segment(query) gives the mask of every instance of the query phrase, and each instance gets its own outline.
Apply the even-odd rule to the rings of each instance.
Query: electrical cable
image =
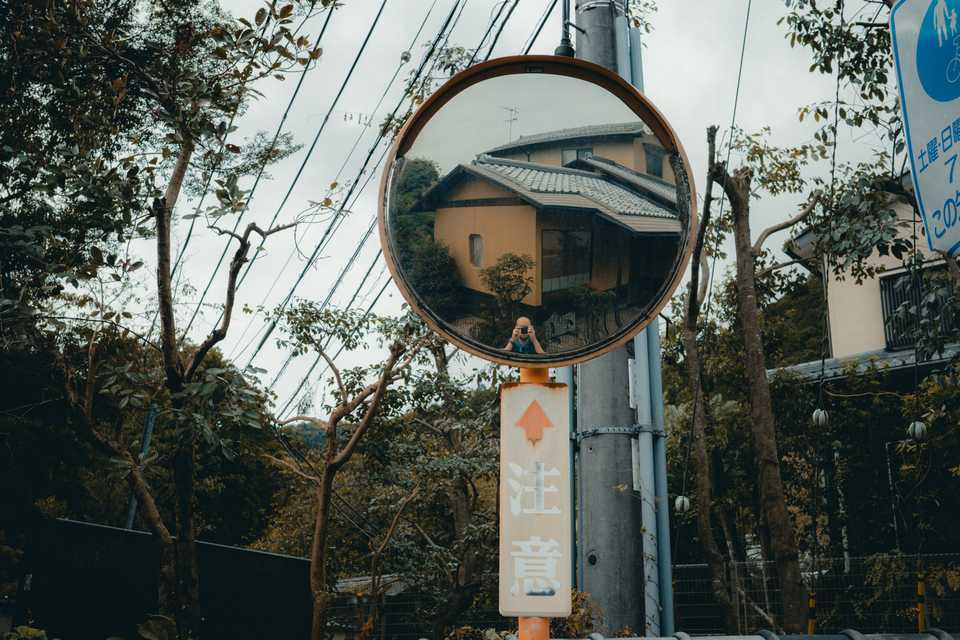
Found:
[[[503,31],[504,27],[509,20],[512,14],[519,2],[519,0],[514,0],[514,1],[506,15],[501,23],[495,36],[491,43],[491,44],[484,59],[485,62],[488,61]]]
[[[317,256],[324,250],[345,220],[347,216],[341,216],[337,219],[332,219],[319,243],[315,249],[313,255]],[[374,165],[372,170],[368,172],[366,180],[354,197],[352,203],[348,203],[345,211],[350,211],[372,180],[390,148],[384,147],[380,157]],[[261,301],[261,306],[265,305],[267,300],[274,290],[283,272],[298,252],[295,247],[283,267],[277,274]],[[270,322],[265,322],[254,335],[253,339],[236,354],[238,358],[246,352],[263,332],[272,331]],[[241,335],[238,346],[253,324],[253,318]],[[314,264],[317,258],[312,258]]]
[[[340,272],[334,286],[330,290],[320,306],[321,311],[327,307],[334,293],[348,271],[349,271],[376,224],[376,218],[374,218],[374,222],[368,229],[367,233],[363,240],[357,246],[352,257]],[[274,377],[268,388],[272,390],[285,372],[294,357],[292,350],[288,355],[285,361]],[[377,255],[374,260],[370,265],[359,286],[358,289],[363,287],[372,270],[380,256],[382,252],[378,251]],[[353,300],[348,304],[345,310],[349,309]]]
[[[352,63],[316,133],[291,183],[266,228],[268,230],[272,228],[301,177],[304,170],[331,115],[343,94],[365,50],[385,8],[388,0],[382,0],[381,4]],[[197,316],[199,311],[226,256],[230,246],[229,241],[224,248],[211,276],[206,285],[199,300],[183,333],[184,339]],[[266,159],[261,167],[254,184],[251,193],[247,196],[245,204],[234,225],[234,233],[238,227],[243,216],[246,212],[266,165]],[[254,253],[255,258],[266,238],[261,238],[260,245]],[[279,126],[274,139],[275,142],[281,131]],[[246,265],[246,272],[252,265],[252,260]],[[281,127],[288,114],[284,113],[281,123]],[[306,74],[306,69],[300,79]]]
[[[830,187],[830,202],[832,207],[835,201],[837,153],[839,137],[839,100],[843,51],[843,40],[842,33],[845,27],[844,14],[844,0],[837,0],[841,36],[838,49],[835,90],[833,142],[831,152]],[[825,363],[829,349],[829,329],[828,296],[830,260],[824,260],[822,266],[822,291],[824,308],[821,343],[821,359],[817,395],[817,409],[822,411],[825,377]],[[818,523],[820,510],[819,499],[819,453],[815,452],[813,497],[814,501],[814,510],[812,526],[811,555],[813,570],[811,581],[811,594],[815,594],[817,586],[817,563],[819,552]],[[830,215],[829,224],[832,232],[834,216]]]
[[[406,62],[401,57],[401,62],[395,69],[394,73],[371,112],[371,117],[356,138],[333,180],[332,184],[337,184],[363,137],[372,124],[374,115],[378,112],[385,98]],[[271,285],[261,301],[260,306],[263,306],[291,262],[298,252],[295,246],[290,252],[284,264],[278,271]],[[236,354],[239,358],[246,350],[247,346],[237,354],[237,350],[244,343],[244,339],[255,323],[252,317],[240,335],[230,352],[229,356],[232,360]],[[434,0],[424,17],[406,52],[414,47],[422,32],[430,15],[438,0]],[[249,271],[253,261],[257,259],[259,250],[263,243],[262,239],[260,245],[238,280],[238,287],[242,284],[245,277]],[[330,197],[333,189],[328,189],[326,197]],[[382,156],[374,169],[374,173],[382,160]],[[256,335],[260,334],[266,325],[264,325]]]
[[[742,76],[748,32],[750,15],[752,6],[752,0],[747,0],[747,6],[741,46],[740,58],[730,128],[730,138],[728,145],[726,163],[729,167],[733,144],[733,134],[735,126],[742,80]],[[692,401],[692,414],[690,428],[687,438],[687,446],[684,458],[681,488],[681,495],[686,495],[686,484],[693,439],[693,426],[701,394],[699,388],[694,394]],[[716,251],[712,257],[709,283],[706,303],[704,311],[704,324],[708,322],[712,306],[715,277],[717,256]],[[679,547],[679,539],[680,527],[676,528],[673,547],[675,556]],[[721,198],[717,220],[721,218],[726,198]],[[706,339],[709,335],[709,331],[704,340],[704,352],[706,352]],[[702,402],[707,403],[706,398]]]
[[[371,226],[368,230],[354,254],[349,261],[347,265],[341,273],[334,285],[333,290],[335,291],[339,285],[342,280],[343,276],[347,270],[351,267],[356,258],[359,253],[360,248],[366,243],[372,232],[373,224],[374,226],[376,221],[375,219],[371,222]],[[441,50],[445,47],[452,33],[456,27],[466,5],[466,0],[460,5],[459,11],[454,19],[452,24],[447,31],[443,44],[441,46]],[[306,382],[306,381],[312,373],[318,363],[319,363],[320,357],[318,356],[315,361],[311,366],[308,371],[306,375],[301,381],[298,386],[298,387],[290,401],[287,402],[282,411],[286,411],[286,409],[289,405],[291,401],[295,398],[297,393],[302,389]],[[292,354],[287,356],[287,358],[281,368],[281,372],[274,379],[273,383],[270,388],[276,383],[280,376],[286,369],[292,359]],[[435,58],[432,64],[430,69],[425,76],[429,78],[431,74],[437,63],[437,59]],[[321,308],[325,308],[332,294],[332,292],[328,294],[328,295]],[[346,308],[349,308],[356,296],[359,292],[359,288],[355,292],[351,299],[351,301]],[[416,76],[408,86],[412,87],[416,80]],[[267,329],[272,330],[273,329],[273,325],[267,325]],[[362,282],[360,286],[362,288],[363,284]],[[377,297],[379,299],[380,295],[379,293]],[[323,348],[327,348],[325,344]],[[384,288],[387,286],[385,283]],[[336,354],[339,355],[340,351]],[[456,10],[456,4],[454,8]],[[378,251],[378,257],[380,255]],[[383,159],[381,156],[381,161]],[[482,47],[482,40],[481,45]],[[369,275],[369,269],[368,272]]]
[[[523,51],[523,55],[528,55],[539,36],[542,30],[557,4],[557,0],[549,0],[548,6],[541,18],[537,27],[526,43]]]
[[[280,305],[278,311],[282,312],[289,303],[298,287],[319,256],[320,250],[330,233],[326,233],[316,247],[288,293]],[[426,56],[425,56],[409,86],[413,86],[434,53],[444,33],[450,25],[456,10],[459,5],[459,0],[456,1],[452,8]],[[277,322],[274,318],[268,324],[265,332],[250,358],[245,368],[250,366],[261,350],[276,327]],[[377,139],[369,150],[361,170],[362,174],[382,139],[387,135],[386,127],[383,127]],[[344,206],[351,196],[358,183],[354,181],[335,215],[335,219],[343,214]],[[388,118],[390,122],[404,102],[402,97]]]
[[[468,68],[472,66],[490,33],[506,6],[507,0],[500,3],[500,8],[498,13],[489,24],[478,46],[474,51],[466,66]]]
[[[200,216],[200,211],[210,186],[211,181],[217,170],[223,157],[223,152],[226,146],[226,136],[230,131],[239,109],[239,103],[231,114],[226,126],[226,132],[218,150],[215,165],[207,175],[201,196],[192,216],[185,239],[178,252],[171,270],[171,278],[176,277],[174,291],[178,290],[182,272],[180,268],[183,261],[195,227],[196,221]],[[317,39],[317,43],[321,42],[327,27],[333,14],[332,7],[328,12],[320,33]],[[294,33],[298,33],[305,24],[317,1],[313,0],[304,18],[297,27]],[[159,315],[159,308],[154,314],[148,334],[149,337],[155,328]],[[302,73],[294,95],[295,97],[303,80],[303,76],[310,67],[306,67]],[[265,21],[261,29],[261,38],[263,35],[270,21]],[[241,84],[241,89],[246,84],[246,77]]]
[[[296,400],[297,396],[303,388],[313,371],[322,358],[318,355],[306,374],[302,379],[298,386],[282,408],[278,413],[282,416],[285,416],[292,403]],[[364,314],[357,323],[357,327],[365,320],[381,297],[384,292],[391,283],[393,278],[388,278],[374,299],[367,308]],[[334,360],[342,353],[343,345],[340,348],[337,352],[331,359]]]

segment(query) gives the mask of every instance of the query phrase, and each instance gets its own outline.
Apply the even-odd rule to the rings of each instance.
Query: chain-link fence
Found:
[[[915,632],[918,628],[918,576],[924,576],[926,625],[948,629],[960,629],[960,554],[944,555],[877,555],[862,557],[820,559],[804,563],[803,574],[808,590],[815,594],[815,613],[818,632],[835,632],[849,628],[865,633],[898,633]],[[761,628],[774,628],[782,613],[776,570],[774,562],[753,561],[729,564],[725,569],[739,587],[733,595],[740,623],[739,633],[749,633]],[[706,563],[674,566],[674,584],[677,628],[692,635],[731,633],[724,623],[725,615],[711,589],[711,573]]]
[[[926,592],[925,611],[927,625],[953,631],[960,630],[960,555],[877,555],[865,557],[807,559],[801,566],[807,588],[816,594],[817,633],[836,633],[844,629],[854,629],[863,633],[910,633],[918,630],[917,576],[922,574]],[[739,586],[734,600],[738,611],[739,629],[727,628],[724,612],[712,593],[710,568],[705,564],[675,565],[674,570],[676,628],[691,635],[751,634],[762,628],[778,629],[782,611],[776,569],[774,562],[751,561],[731,564],[725,568]],[[395,585],[366,637],[371,638],[407,640],[441,637],[441,632],[431,624],[445,607],[400,585]],[[489,630],[515,630],[515,620],[501,617],[496,606],[497,575],[484,577],[483,585],[470,608],[451,617],[441,616],[445,632],[458,640],[478,640],[489,636]],[[341,638],[356,638],[371,612],[362,598],[345,594],[334,608],[331,618]],[[456,607],[455,596],[448,606]]]

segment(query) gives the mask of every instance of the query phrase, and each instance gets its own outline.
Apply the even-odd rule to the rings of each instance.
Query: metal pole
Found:
[[[641,504],[632,495],[632,434],[636,432],[635,417],[629,403],[628,353],[625,347],[578,366],[577,379],[577,426],[580,438],[579,462],[580,512],[584,525],[579,532],[578,545],[583,568],[579,590],[588,592],[604,614],[596,630],[606,635],[626,627],[640,629],[645,618],[639,605],[643,596],[641,521]],[[622,2],[611,0],[579,0],[576,4],[577,40],[577,56],[623,74],[629,79],[629,70],[617,70],[615,19],[624,14]]]
[[[650,392],[654,431],[653,440],[653,451],[656,511],[658,584],[660,589],[660,631],[662,636],[672,636],[675,632],[673,585],[672,581],[672,554],[670,542],[669,517],[670,504],[667,483],[666,441],[660,356],[661,349],[658,318],[654,320],[645,330],[648,348]]]
[[[646,331],[634,338],[634,387],[638,426],[640,430],[636,440],[637,454],[634,489],[638,493],[641,505],[644,589],[644,610],[645,614],[644,635],[651,637],[661,636],[659,574],[657,562],[658,555],[658,533],[656,523],[655,480],[654,473],[652,402],[650,380],[650,361]]]
[[[577,514],[576,477],[576,454],[577,448],[575,398],[575,381],[574,368],[570,366],[556,369],[557,381],[568,385],[569,402],[568,406],[571,442],[570,451],[570,514]],[[578,551],[577,546],[577,521],[576,517],[571,517],[571,538],[572,544],[571,565],[571,573],[574,589],[579,588],[579,578],[577,568]]]
[[[141,442],[141,450],[139,458],[140,463],[144,460],[148,452],[157,415],[157,410],[156,405],[150,404],[148,410]],[[132,492],[128,504],[127,517],[125,525],[125,529],[133,529],[138,503],[135,495]]]

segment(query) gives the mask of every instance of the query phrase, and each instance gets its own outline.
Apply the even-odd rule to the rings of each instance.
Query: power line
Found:
[[[542,30],[553,11],[557,3],[557,0],[550,0],[550,3],[542,16],[534,32],[528,40],[523,51],[523,55],[528,55],[539,36]]]
[[[493,27],[496,23],[506,6],[506,1],[500,5],[500,10],[490,23],[483,37],[474,52],[467,66],[470,66],[475,58],[476,54],[483,48],[483,44]],[[306,374],[302,379],[293,395],[284,406],[281,412],[285,412],[296,396],[303,387],[320,360],[318,355],[314,362],[308,370]],[[498,31],[488,50],[487,58],[489,58],[490,54],[495,46],[505,25],[519,1],[515,0],[514,3],[501,23]],[[445,46],[448,40],[461,16],[466,3],[464,2],[444,40],[444,44],[441,46]],[[282,368],[281,372],[284,371],[293,357],[289,355]],[[372,229],[368,229],[367,233],[361,242],[361,246],[366,242]],[[347,269],[356,258],[359,248],[348,263]],[[334,289],[338,286],[344,272],[341,272],[341,276],[334,285]],[[431,70],[427,75],[431,73],[433,68],[436,64],[436,58],[431,66]],[[342,347],[333,358],[337,357],[342,350]],[[357,292],[355,292],[350,304],[357,294]],[[277,381],[279,376],[274,379],[274,385]],[[389,280],[384,286],[384,291],[389,282]],[[543,17],[542,22],[546,20],[546,16]],[[377,297],[379,300],[380,293]]]
[[[319,253],[323,251],[346,219],[345,215],[332,218],[319,243],[315,248],[311,258],[312,262],[308,262],[307,269],[318,260]],[[367,172],[367,177],[363,184],[354,196],[352,203],[346,203],[346,211],[349,212],[369,185],[383,161],[390,148],[385,147],[371,171]],[[261,301],[262,307],[274,290],[286,268],[296,254],[298,249],[294,248],[282,268],[277,274]],[[249,349],[263,332],[271,330],[272,322],[266,322],[254,335],[253,339],[238,352],[237,357],[239,357]],[[238,341],[239,346],[255,319],[251,319]],[[363,170],[357,176],[358,180]],[[289,299],[283,304],[289,303]],[[250,362],[246,365],[250,367]]]
[[[372,117],[359,133],[334,178],[332,184],[337,184],[341,176],[366,132],[372,124]],[[297,249],[295,246],[290,252],[284,264],[278,271],[271,285],[261,301],[261,306],[265,303],[290,263],[297,254]],[[406,62],[402,55],[401,61],[371,112],[373,114],[377,113],[392,86]],[[237,350],[243,343],[245,337],[254,324],[255,318],[250,318],[230,353],[230,358],[241,355],[245,351],[246,347],[237,354]],[[420,36],[433,9],[436,5],[438,0],[434,0],[424,17],[408,48],[404,53],[408,53],[415,45]],[[259,253],[255,252],[250,263],[238,281],[238,287],[243,281],[253,261],[257,259]],[[332,190],[328,189],[327,198],[332,194]],[[382,156],[376,166],[378,167],[382,160]],[[260,333],[266,325],[256,334]],[[263,243],[261,239],[261,247]]]
[[[502,22],[501,22],[497,32],[488,50],[484,60],[484,61],[488,61],[501,35],[505,26],[519,2],[519,0],[514,0],[514,1]]]
[[[729,168],[733,144],[733,138],[739,99],[748,33],[749,22],[752,5],[752,0],[747,0],[747,6],[743,31],[739,65],[730,128],[730,137],[728,144],[726,163]],[[685,495],[688,468],[693,439],[693,432],[694,422],[701,394],[698,388],[692,400],[692,409],[690,430],[687,437],[687,447],[684,457],[681,490],[681,495]],[[704,313],[704,324],[708,322],[713,300],[712,294],[715,280],[717,252],[711,258],[711,265],[707,297]],[[722,216],[723,208],[726,199],[721,197],[717,221]],[[679,546],[679,527],[675,536],[673,548],[675,553]],[[706,350],[706,338],[704,344],[704,353]],[[691,294],[696,296],[696,291]]]
[[[368,237],[372,232],[376,219],[374,219],[374,223],[368,230],[362,242],[358,244],[353,254],[348,262],[343,268],[337,278],[336,282],[320,305],[320,310],[324,310],[328,305],[334,293],[354,263]],[[285,361],[268,387],[272,390],[285,372],[294,357],[292,350],[288,355]],[[359,286],[357,291],[363,287],[372,270],[380,256],[382,252],[378,251],[377,255],[364,276]],[[356,297],[355,293],[345,310],[350,308],[350,306]]]
[[[195,210],[184,241],[179,250],[171,271],[172,275],[176,273],[181,264],[193,233],[204,200],[209,190],[210,183],[218,168],[223,157],[223,152],[226,145],[226,133],[229,133],[239,109],[239,103],[232,113],[226,127],[224,138],[221,142],[214,166],[207,175],[202,194]],[[321,41],[334,12],[332,6],[328,12],[316,43]],[[306,15],[295,30],[294,35],[299,32],[306,22],[316,4],[316,0],[312,1]],[[270,21],[265,21],[261,31],[262,38]],[[306,67],[301,75],[301,84],[302,77],[310,67]],[[243,84],[247,81],[245,77]]]
[[[281,416],[285,415],[289,408],[300,392],[314,370],[321,360],[321,356],[318,355],[314,361],[306,374],[302,379],[297,388],[279,412]],[[363,316],[357,321],[357,327],[367,318],[373,308],[379,300],[384,292],[391,283],[393,279],[388,279],[384,284],[374,299],[367,308]],[[345,346],[341,346],[331,359],[334,360],[341,354]]]
[[[317,245],[296,280],[279,307],[279,311],[283,311],[289,303],[294,293],[318,258],[321,248],[328,237],[330,226],[328,231]],[[413,86],[422,73],[428,62],[433,55],[444,33],[450,25],[460,1],[456,0],[430,49],[422,61],[414,77],[409,86]],[[265,332],[250,358],[246,367],[250,366],[276,327],[276,319],[272,319],[268,324]],[[369,150],[361,170],[361,174],[365,169],[382,139],[386,136],[388,127],[384,126],[376,140]],[[354,181],[334,217],[334,221],[343,214],[345,204],[351,196],[359,181]],[[388,122],[392,121],[404,100],[406,93],[398,103],[388,118]]]
[[[299,180],[333,111],[346,88],[386,6],[387,0],[382,0],[380,7],[341,85],[315,135],[313,140],[291,183],[267,227],[268,230],[273,227]],[[192,326],[230,247],[229,241],[224,248],[211,276],[207,283],[199,300],[183,333],[184,338]],[[238,227],[241,219],[246,212],[255,190],[260,180],[267,162],[266,157],[256,179],[251,192],[247,198],[243,209],[240,213],[234,225],[234,233]],[[285,112],[274,138],[274,143],[280,133],[280,129],[287,116]],[[254,254],[255,258],[265,239],[261,237],[261,242]],[[252,265],[252,261],[249,261],[244,271],[248,272]],[[306,69],[301,77],[301,82],[306,73]]]
[[[200,211],[206,196],[209,190],[209,186],[222,158],[223,151],[226,144],[226,134],[219,150],[216,163],[213,169],[208,173],[200,199],[195,209],[184,241],[179,250],[171,271],[171,276],[176,275],[177,278],[174,290],[178,289],[182,271],[180,267],[184,258],[197,220],[200,216]],[[312,67],[306,66],[300,76],[300,78],[281,121],[270,147],[271,151],[276,143],[283,123],[303,83],[306,73]],[[318,44],[322,41],[323,37],[333,15],[334,11],[332,6],[328,11],[320,32],[317,39]],[[317,1],[314,0],[311,4],[307,14],[298,26],[294,33],[299,32],[306,22]],[[159,308],[152,319],[148,335],[153,333],[159,315]],[[230,118],[227,124],[226,131],[229,132],[236,116],[238,109],[235,109]],[[261,168],[254,185],[254,191],[263,171],[263,166]],[[244,207],[244,212],[249,203],[249,197]],[[267,24],[266,21],[262,29],[266,29]],[[198,310],[202,303],[202,299],[198,304]],[[234,225],[235,232],[238,225]],[[186,336],[186,330],[183,335]]]
[[[507,0],[500,3],[500,7],[497,14],[489,24],[478,46],[474,51],[466,66],[467,67],[472,66],[479,52],[482,48],[486,40],[506,6]]]

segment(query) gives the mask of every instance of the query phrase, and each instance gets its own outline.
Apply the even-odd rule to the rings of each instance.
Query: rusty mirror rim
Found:
[[[640,92],[617,74],[592,63],[568,57],[535,55],[503,57],[475,65],[455,75],[423,102],[402,127],[387,156],[379,190],[378,226],[384,258],[395,283],[406,301],[431,329],[459,348],[482,359],[503,365],[525,368],[563,367],[584,362],[620,347],[642,331],[665,307],[682,279],[689,262],[697,226],[696,192],[687,157],[674,131],[662,113]],[[593,83],[617,97],[647,125],[664,148],[678,157],[684,168],[686,188],[689,194],[687,227],[676,261],[672,279],[666,283],[659,297],[644,316],[620,332],[586,347],[552,355],[526,355],[503,351],[457,334],[447,327],[447,323],[421,301],[405,280],[394,253],[388,227],[389,191],[396,159],[406,153],[433,115],[454,97],[474,84],[496,77],[530,73],[566,76]]]

